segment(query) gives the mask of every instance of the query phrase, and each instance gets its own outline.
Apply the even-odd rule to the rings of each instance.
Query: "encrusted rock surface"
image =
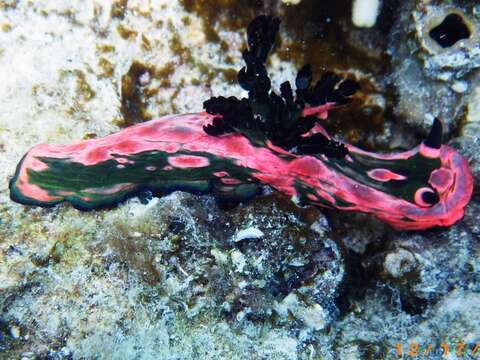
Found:
[[[292,211],[291,204],[282,209],[271,199],[242,206],[224,216],[211,199],[178,192],[160,199],[155,198],[145,204],[132,200],[115,210],[90,213],[80,216],[72,208],[60,207],[54,210],[11,210],[11,217],[3,220],[16,226],[1,232],[2,244],[1,273],[2,351],[8,355],[20,354],[27,357],[109,357],[112,353],[114,357],[175,358],[195,358],[206,356],[213,358],[241,358],[252,346],[267,357],[290,350],[283,341],[292,342],[294,353],[304,340],[292,335],[295,329],[303,329],[305,339],[328,325],[338,313],[333,299],[344,274],[344,265],[337,246],[320,228],[317,222],[324,222],[320,214]],[[235,240],[236,230],[255,226],[265,234],[261,239]],[[271,324],[271,329],[262,334],[262,324]],[[277,341],[283,344],[281,348],[271,345]]]
[[[467,1],[463,2],[451,1],[411,1],[403,2],[396,21],[390,36],[392,41],[388,50],[392,60],[392,82],[398,91],[398,103],[394,110],[397,115],[402,117],[410,124],[428,129],[434,116],[440,117],[451,130],[458,128],[467,104],[468,94],[473,92],[478,85],[475,74],[479,72],[480,62],[480,47],[479,34],[480,14],[476,1]],[[458,16],[468,31],[468,37],[461,38],[442,47],[431,33],[450,15]],[[449,28],[452,34],[458,33],[458,29]],[[443,32],[439,36],[444,37],[449,36]]]
[[[417,359],[442,359],[442,344],[448,344],[453,360],[458,343],[466,343],[463,358],[474,358],[471,348],[480,343],[480,244],[479,153],[480,77],[478,71],[478,9],[473,2],[408,1],[403,3],[384,1],[374,29],[349,29],[350,14],[342,14],[343,1],[327,10],[329,22],[308,9],[315,9],[315,0],[304,0],[290,7],[273,0],[260,6],[254,1],[207,1],[201,6],[191,1],[161,1],[65,2],[53,1],[39,2],[0,1],[0,263],[0,358],[105,359],[398,359],[398,346],[406,359],[412,346],[419,344]],[[328,66],[355,76],[367,87],[364,98],[355,100],[353,116],[344,108],[338,114],[348,117],[349,124],[335,123],[345,137],[369,146],[380,145],[386,149],[408,147],[416,142],[433,115],[440,115],[449,126],[445,137],[469,159],[475,178],[475,193],[463,220],[448,229],[397,233],[384,224],[365,215],[296,207],[289,199],[269,192],[233,209],[219,209],[212,197],[177,192],[162,198],[153,198],[147,193],[113,209],[83,213],[65,205],[47,209],[24,207],[8,200],[8,180],[26,149],[40,142],[65,143],[84,138],[106,135],[123,127],[163,114],[201,111],[203,99],[220,94],[242,95],[241,88],[234,83],[245,41],[243,29],[254,13],[273,10],[285,18],[281,41],[291,50],[273,55],[269,66],[276,88],[283,80],[293,80],[297,63],[310,59],[319,61],[313,50],[325,55]],[[427,37],[431,20],[447,12],[463,13],[473,36],[445,50],[436,48]],[[346,38],[348,53],[336,64],[331,55],[341,48],[320,31],[335,33],[335,25]],[[299,34],[308,34],[306,44],[297,44]],[[375,124],[365,125],[362,120],[375,117]],[[457,56],[465,62],[449,63]],[[369,131],[354,133],[355,126]]]
[[[473,175],[477,180],[480,176],[480,159],[478,155],[480,152],[480,71],[475,74],[475,76],[472,81],[475,85],[468,97],[467,100],[466,112],[463,125],[461,131],[462,136],[453,140],[453,145],[463,149],[464,156],[468,159]],[[477,190],[478,188],[478,180],[477,182]]]

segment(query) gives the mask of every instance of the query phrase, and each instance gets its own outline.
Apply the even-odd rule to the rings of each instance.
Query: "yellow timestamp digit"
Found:
[[[401,343],[396,343],[395,347],[396,351],[396,353],[397,357],[402,358],[403,356],[402,348]]]
[[[456,355],[457,357],[462,355],[465,349],[465,343],[461,342],[457,342],[455,347],[456,349]]]
[[[443,357],[445,357],[449,355],[449,347],[447,343],[441,343],[440,346],[442,349],[443,353]]]
[[[404,354],[403,348],[401,343],[396,343],[395,348],[396,356],[401,359],[405,355],[411,358],[416,357],[423,353],[423,355],[428,355],[432,352],[433,348],[433,344],[426,344],[425,347],[421,347],[419,343],[413,341],[408,344],[408,351]],[[476,343],[473,347],[468,346],[462,341],[458,341],[455,345],[455,353],[458,358],[465,354],[465,351],[471,349],[470,354],[473,356],[480,353],[480,343]],[[449,343],[441,343],[440,348],[442,352],[442,357],[447,358],[450,353]]]
[[[409,347],[408,356],[412,357],[414,356],[418,356],[418,351],[420,347],[418,343],[414,342],[413,342],[409,344]]]
[[[473,354],[471,355],[476,355],[480,350],[480,344],[478,343],[476,343],[473,347],[471,353]]]

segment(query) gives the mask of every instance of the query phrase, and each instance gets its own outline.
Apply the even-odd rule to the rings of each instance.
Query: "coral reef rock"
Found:
[[[474,359],[473,348],[480,346],[480,198],[480,142],[479,1],[383,1],[373,28],[355,28],[351,23],[351,1],[328,2],[313,0],[291,1],[295,6],[276,1],[205,0],[115,1],[0,1],[0,312],[0,359],[8,359],[360,359],[445,359],[445,343],[449,348],[449,359]],[[276,90],[284,80],[294,81],[298,61],[311,60],[318,77],[323,66],[354,75],[379,101],[375,107],[357,99],[353,111],[338,108],[336,128],[360,146],[381,144],[386,150],[414,145],[438,115],[445,125],[445,139],[468,159],[475,178],[474,194],[463,219],[450,228],[416,232],[394,232],[390,227],[366,215],[299,207],[265,187],[263,196],[229,209],[219,208],[213,197],[176,192],[159,199],[146,192],[116,208],[82,213],[65,204],[49,208],[34,208],[13,203],[8,197],[8,183],[22,154],[38,143],[66,143],[110,134],[121,128],[166,114],[202,111],[202,101],[219,94],[246,96],[238,85],[232,87],[245,45],[244,28],[256,14],[278,11],[282,18],[279,42],[291,51],[271,56],[268,66]],[[351,128],[368,129],[352,135]],[[407,355],[416,348],[419,356]]]
[[[480,13],[475,1],[428,1],[409,1],[402,4],[402,9],[391,34],[392,40],[389,50],[393,64],[392,81],[397,88],[399,98],[395,113],[405,118],[407,122],[427,129],[434,115],[439,117],[452,129],[457,127],[465,107],[467,96],[477,84],[474,74],[480,68]]]

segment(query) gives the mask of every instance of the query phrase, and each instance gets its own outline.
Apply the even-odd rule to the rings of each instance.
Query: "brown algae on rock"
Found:
[[[124,120],[123,126],[127,126],[150,119],[151,117],[146,108],[146,103],[147,99],[145,96],[147,91],[145,88],[150,81],[150,78],[155,71],[155,69],[147,66],[137,61],[134,61],[126,74],[122,76],[121,83],[121,101],[122,103],[121,110]]]

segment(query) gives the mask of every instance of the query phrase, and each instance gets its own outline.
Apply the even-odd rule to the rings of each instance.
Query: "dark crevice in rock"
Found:
[[[378,14],[377,20],[375,26],[383,35],[387,36],[390,34],[392,26],[396,23],[401,13],[398,10],[402,2],[399,0],[390,0],[382,3],[379,15]]]
[[[441,47],[445,48],[453,46],[456,42],[470,37],[470,31],[468,27],[465,23],[460,15],[453,13],[446,16],[442,22],[437,26],[430,30],[429,35],[432,39],[436,41]]]
[[[347,274],[336,299],[336,304],[341,315],[348,314],[352,309],[352,304],[356,301],[362,301],[364,298],[368,289],[372,289],[377,280],[378,269],[374,267],[369,267],[365,268],[364,264],[363,257],[349,250],[348,249],[344,255],[346,262]]]
[[[431,305],[427,299],[420,298],[412,294],[407,295],[400,292],[401,309],[410,315],[422,315],[428,305]]]

